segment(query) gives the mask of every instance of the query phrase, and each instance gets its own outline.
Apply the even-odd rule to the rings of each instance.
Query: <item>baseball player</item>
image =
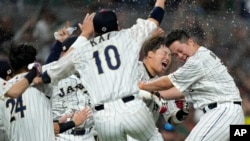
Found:
[[[79,79],[80,75],[76,73],[67,78],[60,80],[57,85],[53,85],[52,108],[54,121],[58,121],[60,117],[67,115],[67,114],[72,115],[76,112],[79,111],[85,107],[91,107],[91,103],[92,103],[89,95],[88,92],[82,84],[80,78]],[[79,141],[77,140],[95,141],[94,135],[96,134],[93,126],[94,126],[92,117],[91,119],[86,120],[82,125],[70,130],[68,130],[59,134],[57,134],[56,139],[58,141]],[[63,42],[60,45],[58,42],[59,39],[68,35],[68,33],[63,31],[67,29],[66,28],[62,28],[64,29],[58,31],[57,38],[57,42],[53,48],[53,49],[47,60],[47,64],[50,61],[57,60],[60,56],[56,57],[58,53],[57,53],[59,50],[62,57],[65,53],[74,42],[77,38],[77,36],[68,37],[67,39],[61,40],[59,40]],[[45,71],[46,69],[50,64],[47,66],[42,66]]]
[[[43,90],[43,85],[41,85],[38,90],[36,87],[31,86],[24,91],[22,95],[16,98],[11,98],[5,97],[4,100],[5,104],[4,115],[3,119],[5,128],[9,138],[9,140],[14,141],[53,141],[54,139],[53,121],[52,116],[51,103],[49,99],[51,92],[48,86],[43,92],[39,90]],[[30,45],[26,44],[20,44],[11,46],[9,56],[10,63],[15,73],[15,76],[7,82],[14,84],[25,77],[30,84],[33,78],[38,74],[35,70],[35,74],[27,74],[28,70],[28,64],[35,61],[36,51],[34,47]]]
[[[184,30],[175,30],[168,34],[166,44],[174,55],[180,60],[184,62],[183,66],[179,68],[174,72],[166,76],[161,77],[156,80],[144,83],[140,82],[139,84],[140,88],[149,91],[155,91],[167,89],[164,93],[160,93],[163,98],[172,99],[179,97],[185,97],[186,101],[193,103],[194,108],[202,110],[204,114],[201,116],[199,121],[185,140],[190,141],[199,141],[203,140],[210,141],[229,141],[229,128],[231,124],[244,124],[244,116],[241,104],[242,99],[241,99],[238,88],[237,88],[233,79],[228,72],[226,67],[222,63],[220,59],[212,52],[206,48],[197,44]]]
[[[1,60],[0,62],[1,66],[0,71],[0,109],[0,140],[3,141],[7,141],[9,140],[7,136],[6,130],[3,123],[3,117],[5,104],[4,101],[4,97],[10,97],[15,98],[21,95],[26,89],[29,85],[29,81],[32,81],[33,79],[36,75],[36,68],[32,69],[25,77],[13,85],[6,80],[8,80],[12,77],[13,73],[9,64],[7,60]]]
[[[165,46],[165,36],[155,35],[147,40],[143,45],[142,48],[142,52],[143,60],[139,62],[140,73],[139,73],[141,82],[142,81],[147,81],[157,79],[157,78],[165,73],[169,67],[171,63],[171,53],[169,49]],[[154,118],[155,123],[157,122],[161,114],[162,114],[165,120],[165,121],[169,122],[174,125],[176,125],[182,123],[184,119],[186,119],[187,116],[189,112],[189,107],[185,106],[180,109],[176,106],[175,100],[165,100],[150,93],[141,91],[138,96],[141,97],[149,108]],[[131,141],[134,139],[129,139],[129,141]]]
[[[10,79],[12,74],[13,74],[13,71],[12,71],[10,66],[8,62],[9,61],[5,59],[1,59],[0,62],[0,78],[1,78],[5,80],[9,80]],[[5,127],[3,125],[2,117],[3,115],[2,114],[4,113],[0,112],[0,140],[3,141],[7,141],[8,139],[5,129]],[[4,103],[1,99],[0,101],[0,108],[1,110],[4,106]],[[0,81],[1,83],[2,81],[2,80]],[[4,80],[3,83],[5,83]]]
[[[163,140],[161,135],[156,128],[153,118],[144,101],[138,98],[139,89],[137,85],[138,81],[138,64],[139,52],[142,44],[157,28],[164,16],[164,12],[165,0],[157,0],[155,6],[150,14],[148,19],[138,19],[136,24],[129,28],[118,31],[118,26],[116,14],[112,11],[108,10],[101,10],[93,14],[87,14],[85,17],[81,26],[82,31],[83,31],[76,41],[69,50],[65,56],[61,58],[58,62],[41,75],[44,83],[56,83],[61,79],[70,75],[77,70],[80,74],[82,83],[86,88],[93,99],[94,109],[94,114],[95,127],[98,133],[98,137],[101,141],[122,140],[126,140],[127,134],[136,139],[141,140],[148,140],[150,141]],[[93,34],[96,36],[87,41]]]

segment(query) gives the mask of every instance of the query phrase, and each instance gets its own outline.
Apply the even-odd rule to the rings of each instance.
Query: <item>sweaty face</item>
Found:
[[[172,43],[169,48],[170,48],[170,49],[172,53],[172,55],[176,56],[178,59],[184,62],[186,62],[186,60],[187,60],[190,55],[191,57],[190,48],[189,50],[190,46],[192,46],[189,42],[187,43],[181,43],[180,41],[176,41]]]
[[[155,51],[153,56],[152,59],[153,63],[152,64],[152,68],[155,72],[158,76],[159,75],[166,72],[166,71],[169,67],[171,62],[171,54],[170,50],[165,46],[163,44],[160,48]]]

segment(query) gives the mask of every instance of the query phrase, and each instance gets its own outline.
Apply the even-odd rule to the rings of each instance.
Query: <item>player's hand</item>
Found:
[[[28,70],[30,70],[35,69],[36,71],[37,76],[40,76],[42,71],[42,67],[40,63],[36,62],[32,63],[28,65]]]
[[[77,111],[75,112],[72,119],[74,122],[76,127],[80,125],[84,122],[91,116],[92,116],[92,112],[90,108],[88,107],[87,107],[79,111]]]
[[[43,83],[42,78],[39,76],[37,76],[33,79],[32,84],[32,85],[36,85],[35,86],[39,85]]]
[[[81,35],[82,36],[86,37],[88,39],[93,35],[94,31],[93,19],[95,15],[95,13],[91,13],[90,15],[88,12],[84,19],[81,25],[80,22],[78,25],[82,32]]]
[[[140,81],[139,80],[138,85],[141,90],[144,90],[144,83],[146,82]]]
[[[155,31],[152,36],[159,36],[164,37],[166,33],[165,32],[161,27],[158,27]]]
[[[180,99],[175,101],[176,105],[179,109],[183,110],[183,112],[188,113],[189,113],[190,107],[189,108],[189,103],[185,101],[187,100],[184,99]]]
[[[64,27],[61,29],[60,29],[54,33],[54,38],[62,43],[62,42],[68,38],[77,28],[75,27],[70,27],[70,22],[67,21],[65,27]]]
[[[161,98],[160,99],[161,105],[159,109],[159,113],[162,114],[166,112],[168,108],[167,107],[167,101]]]
[[[167,107],[167,101],[159,96],[154,94],[152,94],[152,98],[156,104],[157,104],[159,108],[158,112],[161,114],[165,113],[166,112],[168,108]]]
[[[72,118],[72,114],[65,114],[65,115],[60,118],[59,118],[58,122],[60,123],[64,123],[70,118]]]

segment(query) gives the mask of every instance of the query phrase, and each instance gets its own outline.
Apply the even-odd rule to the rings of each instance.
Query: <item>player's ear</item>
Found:
[[[152,58],[154,56],[154,52],[153,51],[149,51],[147,55],[147,57]]]
[[[194,39],[190,38],[188,40],[188,44],[193,45],[194,43]]]

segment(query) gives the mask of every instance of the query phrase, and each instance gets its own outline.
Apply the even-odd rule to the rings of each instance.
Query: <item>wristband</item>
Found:
[[[42,75],[43,76],[41,76],[44,83],[50,83],[51,81],[51,80],[46,70]]]
[[[72,121],[68,121],[70,122],[62,123],[58,123],[60,128],[60,133],[62,133],[74,127],[75,127],[75,123]]]
[[[36,76],[37,72],[36,68],[32,68],[25,76],[25,77],[28,81],[30,85],[31,84],[33,80]]]
[[[161,96],[159,92],[157,91],[158,92],[154,92],[154,96],[155,95],[160,98]]]
[[[165,11],[164,10],[163,8],[159,7],[154,7],[150,13],[149,18],[152,18],[158,21],[159,25],[161,23],[164,16]]]

